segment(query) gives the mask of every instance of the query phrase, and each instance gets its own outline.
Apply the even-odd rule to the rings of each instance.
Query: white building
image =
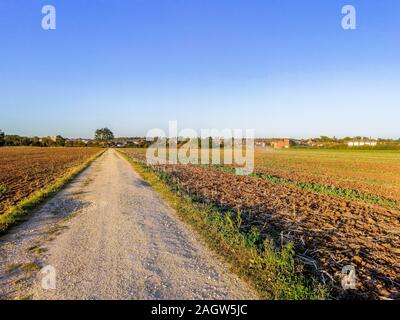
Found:
[[[377,145],[377,141],[351,141],[347,143],[349,147],[368,146],[375,146]]]

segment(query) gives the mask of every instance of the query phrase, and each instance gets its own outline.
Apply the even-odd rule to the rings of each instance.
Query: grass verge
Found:
[[[24,220],[28,216],[30,212],[34,209],[46,199],[52,196],[59,191],[69,182],[85,169],[94,161],[101,155],[106,151],[104,149],[89,159],[84,163],[69,170],[67,173],[45,188],[37,191],[30,196],[20,202],[16,205],[11,207],[4,213],[0,217],[0,234],[5,233],[10,227],[15,225]]]
[[[249,282],[257,291],[261,298],[270,299],[304,300],[319,299],[325,299],[328,295],[328,288],[324,287],[317,279],[310,275],[306,275],[302,265],[295,260],[295,251],[292,243],[288,243],[279,249],[275,247],[272,241],[262,240],[258,230],[252,229],[248,232],[243,232],[241,226],[241,213],[222,213],[215,207],[198,201],[176,185],[172,184],[168,174],[154,171],[145,165],[133,159],[119,150],[119,154],[129,162],[142,178],[152,185],[177,213],[183,221],[192,225],[212,249],[230,263],[233,272]]]

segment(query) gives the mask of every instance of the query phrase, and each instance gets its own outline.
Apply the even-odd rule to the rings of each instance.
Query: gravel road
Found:
[[[229,272],[229,268],[197,238],[191,229],[179,220],[172,209],[167,206],[156,192],[133,171],[132,167],[113,150],[109,149],[72,183],[47,203],[30,219],[0,239],[0,284],[3,288],[1,293],[5,298],[27,296],[34,299],[256,299],[256,295],[245,283]],[[19,265],[27,265],[32,258],[40,267],[50,265],[56,269],[56,289],[43,289],[41,284],[44,275],[36,270],[28,272],[21,267],[11,271],[10,264]]]

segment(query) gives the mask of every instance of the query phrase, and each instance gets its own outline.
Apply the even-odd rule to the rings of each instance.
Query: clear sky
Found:
[[[400,138],[400,0],[124,0],[0,0],[0,128],[7,133],[42,136],[60,134],[70,137],[92,137],[95,128],[109,126],[117,136],[145,135],[148,129],[166,127],[169,120],[177,120],[179,128],[254,128],[257,136],[306,137],[324,135],[339,136],[358,135]],[[341,26],[341,7],[348,3],[357,8],[357,31],[344,31]],[[42,5],[53,4],[57,10],[57,30],[44,31],[41,27]]]

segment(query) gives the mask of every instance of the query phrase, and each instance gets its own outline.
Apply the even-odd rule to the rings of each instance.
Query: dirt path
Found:
[[[228,271],[228,267],[194,237],[188,227],[178,220],[172,210],[166,205],[147,183],[140,179],[127,162],[118,156],[114,150],[109,150],[58,195],[49,201],[29,220],[0,239],[0,294],[3,298],[64,299],[255,299],[255,293],[244,283]],[[37,269],[47,265],[54,266],[56,273],[56,289],[43,289],[41,285],[43,275]]]

